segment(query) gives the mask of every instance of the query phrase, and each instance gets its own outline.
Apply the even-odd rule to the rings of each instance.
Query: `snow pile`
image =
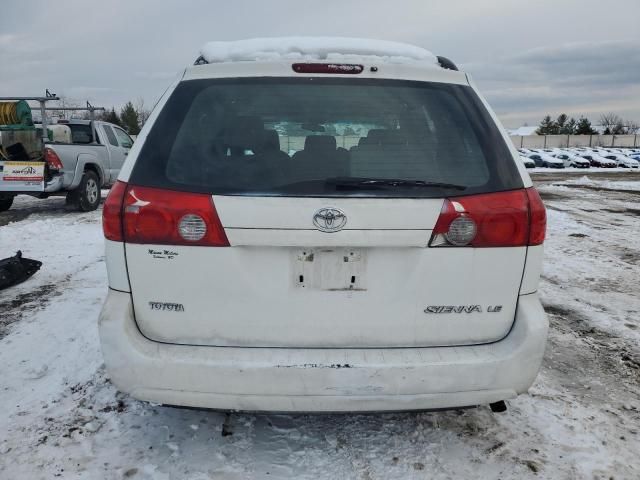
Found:
[[[559,182],[555,182],[554,185],[558,186],[562,186],[566,185],[571,186],[583,186],[592,187],[600,189],[604,189],[626,191],[624,190],[633,191],[640,191],[640,182],[637,180],[611,180],[607,179],[601,180],[595,180],[585,175],[579,178]],[[636,174],[636,172],[630,172],[630,176]],[[629,172],[629,169],[623,171]]]
[[[257,38],[234,41],[216,41],[207,43],[201,48],[200,55],[209,63],[244,61],[309,60],[345,61],[369,59],[394,63],[418,63],[438,66],[438,61],[434,54],[423,48],[403,43],[370,39],[339,37],[275,37],[273,38]]]
[[[584,175],[580,177],[580,178],[567,180],[561,183],[569,184],[578,185],[595,185],[597,182],[593,180],[586,175]]]

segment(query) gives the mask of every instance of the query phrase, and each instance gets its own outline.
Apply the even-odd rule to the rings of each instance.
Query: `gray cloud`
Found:
[[[589,41],[534,48],[487,62],[468,63],[463,66],[472,74],[494,108],[504,121],[512,124],[522,121],[537,122],[544,113],[555,115],[564,112],[573,115],[585,115],[595,120],[600,113],[613,110],[633,118],[640,118],[640,43],[636,41]]]

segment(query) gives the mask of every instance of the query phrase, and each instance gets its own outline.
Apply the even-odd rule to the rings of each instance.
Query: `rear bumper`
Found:
[[[56,192],[62,190],[63,188],[64,175],[60,174],[56,174],[50,181],[45,184],[44,191],[50,193]]]
[[[543,357],[548,327],[547,319],[536,294],[520,296],[514,328],[503,340],[492,344],[461,347],[374,349],[300,349],[209,347],[164,344],[149,340],[140,333],[134,319],[130,294],[110,290],[99,319],[100,336],[106,367],[113,383],[121,390],[139,399],[165,404],[229,410],[296,412],[388,411],[432,409],[468,406],[495,402],[526,392],[535,379]]]

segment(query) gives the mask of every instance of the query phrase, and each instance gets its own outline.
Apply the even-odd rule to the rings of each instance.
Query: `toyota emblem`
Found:
[[[321,231],[330,233],[339,231],[343,229],[347,222],[347,217],[341,210],[334,208],[323,208],[317,211],[316,211],[313,217],[313,224]]]

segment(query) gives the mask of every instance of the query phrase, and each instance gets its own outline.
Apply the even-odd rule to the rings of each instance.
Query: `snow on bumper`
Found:
[[[478,405],[513,397],[528,390],[536,376],[543,357],[548,327],[547,320],[536,293],[519,297],[516,321],[510,333],[501,341],[491,344],[472,346],[393,349],[297,349],[212,347],[163,344],[149,340],[140,333],[134,319],[130,293],[110,290],[99,320],[100,337],[106,366],[112,381],[119,389],[139,399],[166,404],[229,410],[300,412],[374,411],[428,409]]]

